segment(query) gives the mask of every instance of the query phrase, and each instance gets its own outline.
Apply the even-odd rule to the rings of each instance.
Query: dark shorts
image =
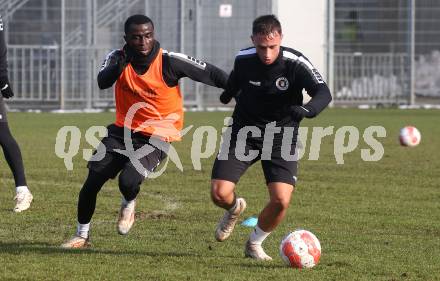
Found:
[[[251,138],[246,139],[246,143],[237,142],[235,133],[233,135],[228,149],[223,143],[221,150],[217,156],[213,166],[211,178],[225,180],[237,183],[241,177],[249,167],[260,160],[266,181],[266,184],[274,182],[280,182],[295,185],[297,178],[297,162],[294,156],[288,157],[287,154],[293,154],[296,150],[296,141],[293,141],[288,147],[288,151],[283,147],[280,140],[274,140],[274,143],[270,150],[263,151],[263,143],[261,139],[256,140]],[[253,159],[245,159],[254,157],[248,157],[251,150],[256,157]],[[242,148],[237,149],[238,145]]]
[[[149,144],[150,138],[139,134],[132,134],[132,139],[133,147],[135,151],[143,147],[149,149],[142,155],[132,155],[132,160],[127,152],[127,150],[123,136],[123,128],[116,127],[115,125],[110,125],[108,128],[109,135],[103,138],[98,148],[94,153],[87,166],[89,169],[106,176],[109,178],[115,178],[122,169],[136,169],[145,179],[167,156],[167,152],[166,148],[168,143],[161,142],[164,145],[159,147]],[[94,159],[99,158],[99,160]]]

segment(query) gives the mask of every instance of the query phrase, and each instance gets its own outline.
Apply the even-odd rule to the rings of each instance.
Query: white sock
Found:
[[[249,241],[252,244],[256,244],[261,245],[264,240],[269,236],[271,232],[265,232],[257,225],[254,229],[250,236]]]
[[[134,209],[135,207],[135,199],[130,201],[127,201],[123,196],[122,198],[122,203],[121,201],[122,206],[124,206],[129,209]]]
[[[31,193],[30,192],[27,186],[17,186],[16,189],[16,193],[20,193],[25,192]]]
[[[229,209],[228,212],[232,214],[232,212],[233,214],[236,208],[237,208],[238,202],[237,197],[234,204],[234,206]]]
[[[84,224],[77,223],[77,235],[83,238],[88,238],[89,234],[90,227],[90,223]]]

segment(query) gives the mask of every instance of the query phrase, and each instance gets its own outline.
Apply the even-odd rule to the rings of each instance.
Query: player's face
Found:
[[[252,35],[251,38],[254,45],[259,58],[265,65],[269,65],[273,63],[277,58],[279,54],[282,37],[282,35],[275,31],[275,32],[271,33],[268,35],[260,34]]]
[[[144,56],[148,55],[151,51],[155,40],[154,37],[154,30],[152,25],[150,23],[146,24],[133,24],[130,26],[130,30],[128,34],[124,38],[129,47],[130,47],[139,54]]]

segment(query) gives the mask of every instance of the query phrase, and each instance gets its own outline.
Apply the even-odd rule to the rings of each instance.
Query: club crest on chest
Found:
[[[289,82],[287,78],[285,77],[278,77],[280,78],[276,79],[275,84],[278,89],[282,91],[283,91],[287,90],[289,86]]]

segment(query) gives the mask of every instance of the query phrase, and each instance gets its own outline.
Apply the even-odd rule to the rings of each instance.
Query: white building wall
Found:
[[[326,64],[326,16],[327,18],[326,6],[327,0],[312,0],[306,1],[302,0],[274,0],[274,12],[278,17],[282,25],[284,36],[282,45],[293,48],[301,52],[307,57],[323,76],[327,81]]]

